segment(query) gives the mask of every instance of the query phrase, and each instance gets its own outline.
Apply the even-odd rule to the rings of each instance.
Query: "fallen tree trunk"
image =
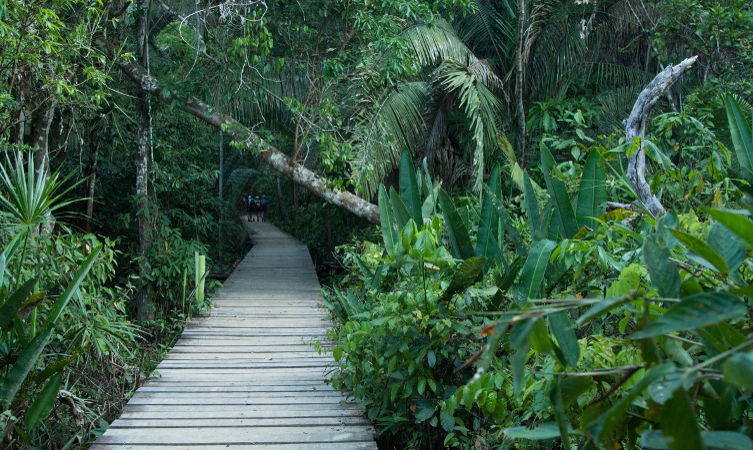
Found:
[[[644,147],[645,130],[649,114],[656,103],[667,91],[672,84],[680,78],[682,74],[688,70],[696,60],[698,56],[693,56],[674,66],[669,66],[657,75],[639,95],[630,115],[626,122],[626,142],[632,142],[636,137],[640,141],[639,146],[635,153],[628,158],[628,166],[627,177],[642,203],[651,214],[656,217],[666,214],[666,211],[657,197],[652,193],[649,185],[645,178],[646,162]]]
[[[222,130],[235,141],[255,150],[257,156],[265,163],[281,174],[327,201],[375,224],[380,224],[379,210],[377,206],[345,190],[335,187],[331,187],[327,180],[301,165],[292,161],[282,152],[265,142],[251,130],[234,119],[195,97],[180,98],[157,84],[159,79],[149,74],[140,64],[120,58],[117,48],[100,36],[95,42],[109,57],[113,59],[120,69],[140,87],[164,103],[171,104],[175,101],[178,108]]]

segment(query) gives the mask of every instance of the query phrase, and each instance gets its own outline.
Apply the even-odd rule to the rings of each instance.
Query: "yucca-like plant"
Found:
[[[0,213],[11,229],[18,233],[28,233],[37,226],[48,220],[53,213],[77,200],[63,200],[64,196],[74,188],[76,184],[61,192],[62,185],[69,177],[61,178],[58,171],[48,175],[43,168],[37,173],[34,166],[33,156],[30,152],[26,160],[21,151],[16,151],[14,160],[6,153],[5,164],[0,164],[0,179],[4,191],[0,196]]]

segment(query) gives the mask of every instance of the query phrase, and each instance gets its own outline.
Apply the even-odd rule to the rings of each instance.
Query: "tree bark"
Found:
[[[33,133],[33,154],[35,173],[37,178],[46,178],[50,176],[49,150],[49,133],[55,109],[55,102],[51,101],[43,111],[38,112],[34,120]],[[55,220],[51,212],[47,211],[44,222],[40,226],[40,234],[49,234],[54,227]]]
[[[136,112],[137,120],[137,157],[136,190],[138,226],[139,232],[139,288],[137,294],[137,321],[142,322],[153,319],[154,313],[152,298],[151,285],[146,282],[151,270],[148,253],[152,243],[151,230],[152,226],[148,192],[149,172],[149,158],[151,147],[151,120],[149,102],[149,91],[141,90],[138,96]],[[137,58],[148,68],[148,53],[147,41],[149,0],[139,0],[137,4]]]
[[[646,162],[644,147],[645,130],[649,114],[656,103],[666,92],[671,85],[681,77],[683,73],[689,69],[698,57],[694,56],[685,60],[674,66],[669,66],[657,75],[647,87],[640,93],[631,113],[626,122],[626,142],[632,142],[636,137],[639,141],[639,146],[635,153],[628,158],[628,166],[627,177],[643,205],[652,215],[657,217],[663,215],[666,211],[659,200],[651,191],[650,187],[645,178]]]
[[[99,36],[94,42],[112,58],[124,73],[137,83],[139,87],[164,103],[171,104],[175,101],[182,110],[222,130],[234,140],[253,150],[262,161],[281,174],[327,201],[375,224],[380,224],[379,211],[377,206],[347,191],[331,185],[328,180],[318,175],[299,164],[293,162],[283,153],[263,140],[252,131],[231,117],[193,96],[182,98],[176,98],[173,93],[158,85],[158,79],[150,74],[139,64],[120,58],[115,47],[103,38]]]
[[[96,170],[98,161],[99,147],[99,142],[95,142],[94,131],[90,135],[89,145],[92,146],[92,152],[90,156],[90,162],[88,170],[89,176],[87,186],[86,213],[86,222],[85,229],[86,233],[91,233],[91,223],[93,219],[93,209],[94,189],[96,181]]]
[[[516,74],[515,95],[518,113],[519,126],[518,159],[520,166],[524,168],[527,165],[525,160],[527,139],[525,107],[524,102],[524,70],[523,51],[525,43],[525,0],[519,0],[518,33]]]

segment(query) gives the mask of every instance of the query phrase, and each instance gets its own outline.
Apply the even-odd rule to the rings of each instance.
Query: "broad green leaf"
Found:
[[[542,319],[536,319],[531,338],[531,347],[540,353],[545,354],[550,354],[553,350],[553,344],[549,336],[549,333]]]
[[[52,333],[54,327],[49,327],[43,332],[37,335],[22,352],[6,377],[0,389],[0,409],[6,410],[29,372],[36,363],[39,356],[46,345],[48,340]]]
[[[683,374],[679,372],[673,372],[655,380],[649,387],[649,395],[653,401],[660,405],[665,405],[672,397],[677,389],[681,389],[683,386]],[[695,376],[688,376],[685,381],[686,387],[691,387],[695,379]]]
[[[548,316],[550,328],[563,354],[568,365],[572,367],[576,367],[580,357],[580,350],[577,338],[566,311],[560,311]]]
[[[555,242],[548,240],[541,240],[531,248],[521,273],[520,279],[514,289],[513,296],[518,304],[523,305],[531,298],[535,298],[542,283],[552,252],[556,246]]]
[[[32,293],[37,282],[37,278],[32,278],[15,290],[0,308],[0,330],[5,330],[10,325],[18,310]]]
[[[675,390],[673,395],[659,411],[658,417],[663,433],[671,439],[668,443],[668,450],[705,450],[701,437],[698,419],[693,409],[687,393],[684,389],[680,388]]]
[[[592,229],[598,228],[598,223],[596,219],[604,213],[604,204],[606,201],[606,176],[603,159],[597,150],[593,150],[589,155],[584,166],[579,189],[576,213],[579,227],[587,226]]]
[[[397,240],[396,220],[384,185],[380,185],[378,197],[380,215],[381,229],[386,249],[391,252],[394,248]]]
[[[445,431],[450,432],[455,428],[455,422],[453,414],[446,408],[442,408],[440,415],[440,422],[442,427]]]
[[[568,448],[570,443],[568,430],[569,426],[565,412],[565,407],[564,405],[560,379],[555,377],[552,390],[550,393],[550,400],[554,410],[554,416],[560,432],[561,441],[564,448]]]
[[[102,244],[98,244],[84,261],[78,271],[74,276],[72,280],[53,306],[48,315],[44,328],[53,328],[63,310],[72,296],[77,292],[81,283],[88,274],[102,248]]]
[[[473,257],[463,261],[458,267],[454,274],[448,287],[439,299],[440,302],[445,302],[451,299],[454,294],[459,293],[463,291],[473,284],[478,277],[487,261],[486,257]]]
[[[540,146],[542,165],[542,170],[550,196],[554,205],[555,215],[559,224],[560,231],[565,238],[570,239],[576,235],[579,229],[576,218],[568,192],[565,183],[551,176],[551,172],[555,165],[555,162],[548,148],[542,142]]]
[[[514,439],[545,440],[554,439],[561,436],[558,424],[553,422],[549,422],[536,426],[535,428],[531,429],[524,427],[512,427],[504,429],[503,432],[508,438]],[[579,430],[574,430],[568,426],[568,433],[579,435],[581,434]]]
[[[753,141],[751,129],[738,102],[731,94],[727,94],[725,98],[725,103],[730,132],[738,161],[739,161],[742,178],[753,185]]]
[[[564,407],[568,408],[576,402],[578,398],[592,387],[596,383],[589,377],[585,377],[578,376],[574,377],[568,377],[561,381],[561,385]]]
[[[58,373],[51,378],[45,385],[41,392],[36,398],[26,414],[24,421],[25,427],[30,431],[49,415],[53,407],[57,397],[62,379],[62,375]]]
[[[532,237],[535,233],[536,227],[539,222],[539,204],[534,190],[527,172],[523,172],[524,190],[524,195],[525,199],[527,216]]]
[[[524,265],[525,261],[521,258],[516,258],[510,266],[509,270],[505,274],[503,278],[497,283],[497,287],[503,292],[505,292],[511,287]]]
[[[665,363],[653,367],[631,390],[613,404],[610,408],[595,419],[586,425],[587,432],[594,440],[604,441],[607,437],[611,435],[615,428],[620,422],[625,412],[631,406],[633,402],[643,391],[647,387],[655,380],[675,370],[674,364],[670,363]]]
[[[669,230],[681,243],[700,256],[713,265],[719,272],[725,276],[729,275],[729,269],[725,260],[708,245],[696,237],[677,230]]]
[[[723,367],[724,381],[749,390],[753,391],[753,351],[738,353],[727,359]]]
[[[338,362],[341,360],[342,356],[342,350],[343,352],[342,346],[338,346],[333,349],[333,357],[336,362]]]
[[[408,150],[404,149],[402,153],[399,175],[400,179],[400,196],[404,203],[411,217],[419,226],[423,224],[422,211],[422,204],[420,200],[420,188],[417,182],[415,169]]]
[[[73,362],[77,358],[74,356],[69,356],[71,357],[61,358],[48,365],[40,372],[35,376],[34,381],[38,385],[44,382],[48,378],[53,375],[59,372],[68,365]]]
[[[500,169],[497,164],[492,171],[485,190],[483,194],[483,198],[481,207],[480,220],[478,227],[476,247],[476,256],[485,256],[490,263],[496,259],[497,255],[497,246],[494,237],[498,227],[499,216],[494,207],[492,199],[501,196],[501,188]]]
[[[468,232],[464,222],[460,217],[451,199],[444,190],[440,190],[439,199],[445,219],[453,253],[456,258],[464,260],[475,256],[475,252],[472,246]]]
[[[675,298],[678,296],[681,280],[677,266],[669,260],[670,254],[670,250],[663,245],[663,240],[659,235],[655,234],[645,238],[643,246],[643,251],[644,261],[648,270],[651,279],[651,283],[658,293],[661,298]]]
[[[718,254],[723,258],[731,272],[735,271],[743,264],[746,255],[744,246],[739,242],[739,238],[726,227],[716,221],[709,229],[707,242],[709,247],[713,249]]]
[[[630,339],[644,339],[670,333],[703,327],[745,315],[747,306],[741,300],[726,292],[704,292],[689,296],[672,306],[667,312],[651,322],[648,326],[632,335]]]
[[[5,272],[6,266],[6,258],[5,254],[0,254],[0,289],[2,288],[4,281]]]
[[[749,247],[753,247],[753,223],[742,215],[727,211],[717,210],[708,210],[708,214],[717,221],[741,238]]]
[[[508,233],[520,257],[524,257],[526,254],[527,248],[524,243],[508,212],[500,200],[494,195],[489,195],[491,192],[488,187],[484,187],[486,196],[488,195],[498,214],[500,219],[504,225],[505,229]]]
[[[410,214],[406,206],[394,188],[390,188],[390,201],[392,205],[394,215],[398,230],[402,230],[411,218]]]
[[[436,406],[432,405],[427,405],[427,406],[420,408],[417,412],[415,416],[417,421],[422,422],[427,420],[433,416],[436,410]]]
[[[705,447],[709,449],[728,450],[749,450],[753,449],[753,441],[748,437],[740,433],[729,431],[701,431],[700,435]],[[642,433],[639,443],[640,447],[648,449],[659,450],[669,450],[669,438],[664,436],[661,430],[647,430]]]
[[[558,232],[554,232],[550,233],[552,226],[556,222],[552,222],[554,211],[551,199],[545,205],[540,213],[538,222],[535,229],[532,240],[532,245],[541,240],[549,238],[556,241]]]

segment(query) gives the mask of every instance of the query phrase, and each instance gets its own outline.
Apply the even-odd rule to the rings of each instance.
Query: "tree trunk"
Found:
[[[176,105],[186,112],[222,130],[234,140],[254,150],[259,159],[273,169],[327,201],[375,224],[380,222],[378,207],[347,191],[333,186],[327,180],[302,166],[293,162],[283,153],[263,140],[252,131],[231,117],[193,96],[179,99]],[[122,71],[138,84],[140,88],[150,93],[163,102],[171,105],[175,99],[170,91],[159,86],[157,78],[150,75],[141,65],[118,57],[117,48],[99,36],[94,42],[114,59]]]
[[[223,165],[224,159],[223,136],[221,129],[219,132],[219,173],[218,180],[219,188],[218,186],[219,208],[220,206],[219,215],[218,244],[218,259],[221,264],[223,260],[223,214],[224,210],[223,199]]]
[[[137,120],[137,163],[136,186],[137,210],[139,237],[139,287],[137,295],[137,321],[142,322],[153,319],[154,315],[151,287],[146,281],[150,273],[150,265],[147,255],[152,243],[151,230],[151,217],[148,192],[149,172],[149,158],[151,147],[151,122],[149,102],[149,91],[141,90],[138,96],[136,112]],[[147,41],[148,19],[148,0],[139,0],[137,4],[137,51],[138,59],[148,68],[148,50]]]
[[[49,149],[49,133],[55,109],[55,102],[51,101],[45,110],[39,112],[35,117],[33,131],[33,154],[35,173],[37,178],[46,178],[50,176]],[[53,229],[55,219],[49,211],[45,215],[45,219],[40,228],[40,234],[49,234]]]
[[[88,170],[89,175],[88,179],[87,188],[86,211],[86,223],[85,227],[86,233],[91,233],[91,223],[93,219],[93,206],[94,190],[96,179],[96,170],[98,161],[99,147],[99,142],[95,142],[94,131],[90,135],[89,145],[93,147],[90,157],[90,162]]]
[[[18,90],[20,91],[17,99],[19,105],[19,109],[17,117],[18,122],[15,128],[15,142],[20,145],[24,143],[25,130],[25,126],[26,118],[24,106],[24,95],[23,90]]]
[[[527,143],[526,120],[524,100],[524,63],[523,59],[525,40],[525,0],[519,0],[518,32],[516,76],[515,93],[515,97],[517,105],[519,125],[518,154],[518,160],[521,167],[526,168],[526,151]]]
[[[643,205],[651,214],[657,217],[663,215],[666,211],[659,200],[651,191],[650,187],[645,178],[646,162],[644,147],[645,130],[649,114],[656,103],[666,92],[672,84],[680,78],[684,72],[688,70],[696,60],[698,56],[694,56],[683,61],[675,66],[669,66],[657,75],[639,95],[630,115],[626,122],[626,142],[632,142],[636,137],[639,141],[639,146],[635,153],[628,158],[628,166],[627,177]]]

